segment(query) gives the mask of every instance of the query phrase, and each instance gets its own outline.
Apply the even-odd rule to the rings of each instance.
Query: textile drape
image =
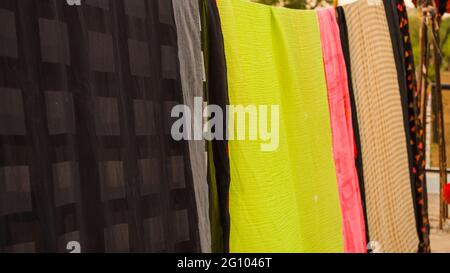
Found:
[[[357,171],[359,185],[364,216],[366,238],[366,242],[370,242],[370,238],[369,233],[367,217],[366,204],[365,190],[364,183],[364,174],[362,160],[362,149],[360,137],[360,132],[359,128],[358,115],[356,108],[356,103],[353,86],[350,53],[348,37],[348,32],[346,20],[344,11],[342,7],[337,7],[336,10],[337,17],[337,21],[339,25],[340,35],[340,39],[344,56],[346,66],[347,78],[350,99],[352,115],[352,121],[353,133],[355,144],[355,150],[354,159]]]
[[[362,158],[364,166],[364,182],[368,223],[371,242],[377,242],[384,252],[416,252],[419,241],[417,236],[408,159],[407,145],[399,85],[390,36],[384,7],[382,2],[357,1],[344,7],[348,30],[351,59],[353,85],[359,124],[362,148]]]
[[[424,129],[421,123],[420,115],[419,100],[417,92],[417,86],[413,53],[409,31],[409,23],[406,6],[403,0],[390,1],[386,0],[384,2],[392,38],[393,42],[393,48],[397,53],[396,60],[399,82],[401,82],[401,91],[403,95],[403,105],[404,111],[406,132],[409,139],[410,163],[410,169],[412,180],[412,186],[414,193],[417,227],[420,241],[419,252],[430,252],[429,231],[429,224],[427,203],[426,172],[425,168],[424,143]]]
[[[228,154],[228,141],[224,138],[211,141],[207,143],[208,155],[208,180],[210,191],[210,210],[212,246],[212,252],[229,252],[230,219],[229,210],[230,164]],[[221,109],[225,109],[228,104],[228,93],[227,70],[224,45],[219,13],[216,0],[202,0],[202,16],[203,20],[202,29],[203,50],[205,58],[206,80],[205,89],[208,105],[218,105]],[[222,131],[226,132],[227,118],[225,114],[222,118],[223,126]]]
[[[66,248],[68,241],[78,241],[82,252],[200,252],[200,246],[197,208],[190,161],[188,143],[173,141],[170,134],[170,111],[172,106],[183,102],[177,42],[177,34],[172,2],[167,0],[133,1],[84,0],[81,6],[70,6],[63,0],[39,1],[0,1],[0,45],[0,100],[0,252],[67,252]]]
[[[192,109],[194,109],[194,98],[204,100],[203,87],[203,62],[201,40],[201,27],[200,8],[198,0],[173,0],[174,14],[176,25],[178,41],[178,52],[180,64],[180,77],[183,93],[184,103]],[[202,249],[202,252],[211,252],[211,236],[209,214],[209,191],[207,181],[206,146],[204,140],[189,140],[190,161],[191,163],[198,215],[199,223],[199,232]],[[195,124],[193,117],[190,124]]]
[[[333,151],[339,189],[341,207],[343,219],[344,243],[346,253],[362,253],[367,252],[366,247],[366,240],[364,216],[363,212],[357,172],[354,159],[355,150],[355,146],[350,98],[348,86],[346,67],[339,34],[339,28],[336,21],[336,14],[334,8],[323,9],[318,11],[323,55],[327,85],[333,144]]]
[[[304,11],[276,8],[239,0],[217,0],[223,32],[227,65],[230,105],[269,105],[268,127],[272,122],[270,106],[279,105],[279,120],[275,120],[279,126],[279,146],[273,151],[261,151],[262,141],[240,140],[229,141],[231,179],[230,194],[230,252],[343,252],[342,221],[332,149],[330,122],[323,62],[322,57],[318,19],[315,11]]]

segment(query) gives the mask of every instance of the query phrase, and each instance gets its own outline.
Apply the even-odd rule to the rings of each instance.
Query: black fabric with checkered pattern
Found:
[[[69,6],[64,0],[1,0],[0,5],[0,252],[67,252],[66,246],[69,241],[79,241],[83,252],[200,252],[196,206],[187,143],[173,141],[170,135],[170,112],[172,105],[183,103],[177,48],[177,35],[171,0],[81,0],[81,6]]]

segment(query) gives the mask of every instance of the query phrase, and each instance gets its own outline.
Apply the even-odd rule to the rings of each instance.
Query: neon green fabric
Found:
[[[279,145],[277,150],[270,152],[261,151],[261,144],[267,141],[236,140],[229,142],[231,171],[230,206],[231,227],[230,236],[230,252],[344,252],[342,222],[335,169],[333,159],[329,111],[318,21],[315,12],[272,7],[241,0],[217,0],[224,38],[228,78],[230,105],[279,105]]]

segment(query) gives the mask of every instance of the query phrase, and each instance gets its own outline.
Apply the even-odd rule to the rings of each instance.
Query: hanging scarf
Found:
[[[424,147],[423,136],[424,130],[420,120],[419,105],[419,100],[417,92],[417,84],[416,80],[414,60],[409,32],[409,22],[406,7],[403,0],[390,1],[386,0],[384,2],[390,29],[391,36],[393,43],[399,81],[403,104],[406,133],[409,145],[408,150],[410,154],[410,170],[416,216],[417,227],[420,241],[419,252],[430,252],[429,233],[429,226],[427,202],[426,175],[424,155]]]
[[[177,42],[177,30],[171,1],[82,1],[82,6],[68,6],[65,1],[0,1],[0,71],[0,252],[67,252],[68,242],[75,242],[76,251],[89,252],[201,252],[197,207],[195,189],[190,162],[189,147],[186,142],[176,143],[169,134],[172,123],[170,115],[171,106],[184,102]]]
[[[212,252],[229,252],[229,240],[230,230],[229,207],[230,167],[228,151],[228,141],[225,139],[216,139],[207,143],[208,157],[208,181],[210,192],[210,212],[212,239]],[[218,8],[215,0],[202,0],[202,36],[206,75],[205,93],[207,97],[207,101],[209,105],[218,105],[221,109],[225,109],[228,104],[228,94],[227,67],[225,57],[225,52]],[[228,120],[226,116],[222,118],[223,126],[222,131],[226,133],[226,125]]]
[[[400,94],[394,55],[385,10],[382,2],[369,3],[365,1],[358,1],[344,7],[348,30],[351,59],[353,85],[359,124],[362,148],[362,158],[364,165],[364,182],[367,216],[371,242],[375,245],[381,246],[381,251],[388,252],[416,252],[419,243],[417,235],[408,159],[407,142],[403,117],[402,98]]]
[[[340,197],[343,219],[344,239],[345,251],[348,253],[362,253],[366,252],[366,242],[365,225],[358,179],[354,158],[355,150],[355,144],[353,131],[351,105],[348,85],[346,67],[339,34],[339,28],[336,21],[335,9],[331,8],[319,10],[318,13],[326,76],[333,140],[333,147]]]
[[[239,0],[220,0],[218,4],[224,38],[229,87],[228,92],[231,105],[279,106],[279,120],[268,119],[268,126],[274,121],[279,127],[279,144],[274,151],[261,151],[262,140],[234,140],[229,142],[231,179],[230,194],[230,252],[343,252],[342,222],[335,168],[333,161],[330,120],[318,22],[317,12],[272,7]]]

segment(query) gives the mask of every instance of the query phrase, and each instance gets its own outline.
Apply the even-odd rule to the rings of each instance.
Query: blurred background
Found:
[[[252,0],[256,2],[269,5],[284,6],[289,8],[302,9],[312,9],[331,6],[333,4],[333,0]],[[441,28],[441,46],[443,54],[443,62],[442,71],[450,71],[450,45],[449,41],[450,35],[450,16],[445,15],[443,18]],[[411,0],[406,0],[405,3],[409,8],[408,12],[410,21],[410,29],[411,33],[415,59],[417,65],[419,58],[419,41],[418,32],[419,34],[420,21],[417,15],[417,12],[412,3]],[[354,0],[340,0],[338,4],[342,5],[356,1]],[[435,76],[433,71],[430,76],[431,77]]]

